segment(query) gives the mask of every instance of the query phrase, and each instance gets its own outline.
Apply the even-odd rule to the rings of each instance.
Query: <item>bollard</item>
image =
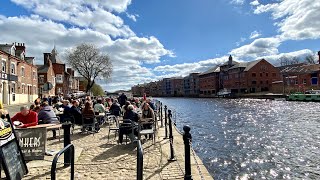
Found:
[[[162,103],[160,103],[160,115],[161,125],[161,129],[163,126],[163,114],[162,107]]]
[[[168,135],[167,128],[167,107],[166,104],[164,108],[165,116],[165,137],[162,139],[167,139]]]
[[[71,144],[71,140],[70,133],[71,123],[67,122],[62,124],[62,127],[64,131],[64,147],[69,146],[67,145]],[[70,150],[67,150],[66,154],[65,152],[64,155],[64,167],[66,167],[70,166],[71,154]]]
[[[190,152],[190,142],[192,138],[191,133],[190,135],[190,130],[191,130],[189,126],[187,126],[187,125],[183,127],[184,132],[183,137],[185,148],[185,174],[184,179],[187,180],[192,180],[191,169]]]
[[[174,156],[173,142],[173,138],[172,125],[172,119],[171,119],[172,117],[171,110],[168,110],[168,114],[169,126],[169,131],[170,147],[170,159],[167,160],[170,161],[176,161],[175,157]]]

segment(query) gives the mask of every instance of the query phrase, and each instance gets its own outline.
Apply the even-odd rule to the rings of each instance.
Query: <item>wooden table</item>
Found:
[[[62,127],[62,124],[39,124],[39,125],[27,127],[26,129],[30,129],[37,128],[45,127],[47,131],[52,130],[58,130],[59,136],[59,142],[60,140],[60,131]],[[19,129],[21,128],[17,128],[15,129]],[[21,129],[23,129],[22,127]]]

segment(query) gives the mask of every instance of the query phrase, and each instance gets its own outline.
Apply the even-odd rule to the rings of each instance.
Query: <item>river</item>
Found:
[[[283,101],[254,99],[216,99],[194,98],[156,98],[176,113],[177,126],[181,131],[184,124],[191,126],[191,133],[193,137],[193,147],[197,154],[202,160],[212,176],[216,179],[320,179],[320,103]]]

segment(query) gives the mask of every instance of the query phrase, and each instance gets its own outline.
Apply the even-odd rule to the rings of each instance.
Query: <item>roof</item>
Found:
[[[220,67],[218,66],[214,66],[216,67],[211,68],[208,70],[198,75],[201,75],[213,73],[220,72]]]
[[[49,67],[45,65],[37,65],[38,69],[38,73],[47,73],[49,69]]]
[[[302,64],[296,64],[298,65],[287,66],[281,69],[281,73],[292,73],[299,74],[312,73],[320,71],[320,64],[310,64],[306,65]]]
[[[247,66],[244,70],[244,71],[248,71],[257,64],[263,60],[265,59],[259,59],[261,60],[257,60],[249,62],[248,62]]]
[[[229,61],[227,61],[221,65],[219,66],[224,66],[229,65]],[[234,65],[239,64],[239,62],[232,60],[232,65]]]

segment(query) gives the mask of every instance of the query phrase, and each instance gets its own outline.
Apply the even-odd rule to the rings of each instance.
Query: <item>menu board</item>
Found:
[[[26,170],[24,164],[23,166],[23,161],[21,157],[22,155],[19,151],[17,144],[15,141],[11,141],[2,147],[1,148],[1,154],[3,158],[3,162],[6,168],[5,171],[7,171],[5,175],[10,176],[6,178],[13,180],[20,180],[26,174]]]
[[[47,132],[45,127],[41,127],[37,128],[34,128],[30,129],[26,128],[18,129],[15,130],[19,144],[21,148],[21,150],[24,155],[25,160],[43,160],[45,155],[45,151],[46,147],[45,148],[46,142],[46,132]]]
[[[28,170],[21,151],[20,147],[16,138],[14,129],[13,128],[9,115],[7,115],[6,119],[4,119],[0,118],[0,158],[6,175],[6,179],[11,180],[18,180],[22,179],[23,176],[28,173]]]

